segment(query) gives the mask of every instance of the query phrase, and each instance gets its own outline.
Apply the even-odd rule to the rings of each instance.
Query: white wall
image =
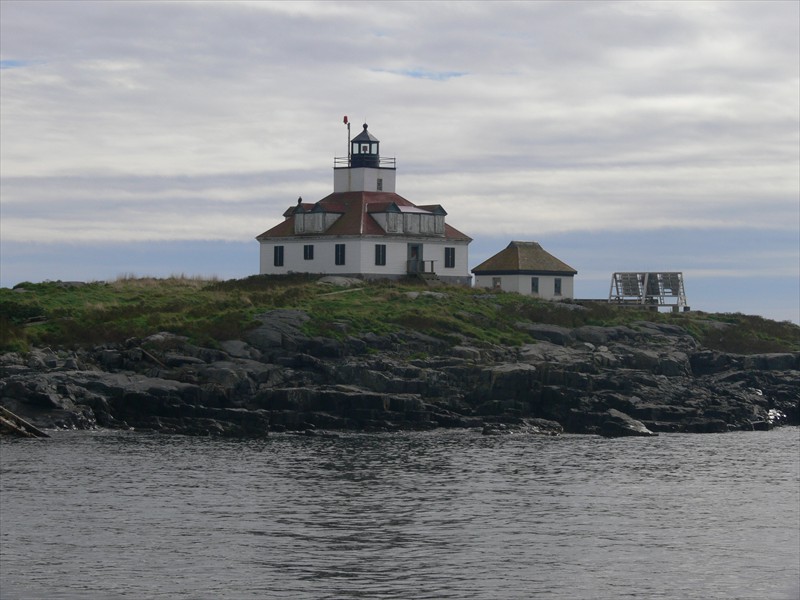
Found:
[[[423,246],[421,259],[425,261],[434,261],[434,270],[440,276],[469,278],[468,257],[468,246],[466,242],[461,242],[404,237],[396,240],[389,238],[370,237],[366,238],[306,238],[302,240],[292,239],[261,241],[260,246],[260,274],[287,274],[291,272],[323,273],[328,274],[362,274],[368,276],[402,276],[407,274],[408,243],[419,243]],[[375,265],[375,244],[386,244],[386,266]],[[335,246],[338,242],[346,245],[344,265],[335,265]],[[455,268],[445,268],[445,247],[455,248]],[[274,266],[274,246],[284,246],[284,263],[282,267]],[[304,260],[304,244],[314,245],[314,260]]]
[[[292,272],[297,272],[337,274],[348,274],[360,271],[360,254],[353,242],[345,239],[331,239],[327,240],[313,239],[291,240],[261,242],[260,255],[260,274],[286,274]],[[344,243],[346,247],[345,252],[345,265],[335,265],[335,247],[336,243]],[[274,266],[274,246],[284,246],[284,266]],[[304,260],[304,248],[305,244],[314,245],[314,260]]]
[[[334,168],[334,193],[353,191],[365,191],[372,192],[381,191],[394,193],[396,182],[396,169],[363,167],[355,168]],[[377,190],[377,183],[378,179],[382,179],[382,190]]]
[[[500,278],[502,291],[519,293],[525,295],[531,295],[531,277],[539,277],[539,293],[536,297],[549,300],[561,300],[574,298],[574,276],[530,275],[515,275],[475,275],[475,287],[493,288],[493,279]],[[554,296],[554,283],[556,278],[561,278],[561,296]]]

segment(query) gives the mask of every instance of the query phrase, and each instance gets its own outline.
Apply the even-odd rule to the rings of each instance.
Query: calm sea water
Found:
[[[172,598],[309,598],[605,599],[632,598],[786,600],[800,596],[800,429],[785,428],[772,431],[707,435],[663,434],[656,438],[610,439],[588,436],[538,437],[518,435],[491,438],[463,431],[342,436],[329,439],[276,435],[264,440],[219,440],[127,432],[60,432],[45,440],[3,440],[0,446],[0,596],[4,598]]]

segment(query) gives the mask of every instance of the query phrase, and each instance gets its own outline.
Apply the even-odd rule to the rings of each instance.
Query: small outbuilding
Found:
[[[498,289],[509,292],[514,292],[550,300],[559,300],[572,299],[574,295],[574,277],[577,271],[545,250],[536,242],[512,241],[506,248],[471,270],[475,277],[475,286],[480,287]]]

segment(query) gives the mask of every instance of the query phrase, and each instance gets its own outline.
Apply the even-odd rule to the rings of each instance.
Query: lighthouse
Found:
[[[472,239],[446,222],[447,213],[441,204],[415,204],[396,193],[396,159],[380,156],[380,141],[370,132],[366,123],[357,135],[350,138],[348,125],[348,156],[334,159],[333,193],[315,202],[306,202],[300,198],[283,213],[284,220],[256,237],[260,245],[260,274],[303,273],[357,277],[368,279],[397,279],[413,277],[469,286],[471,277],[468,267],[468,246]]]
[[[368,131],[368,124],[364,123],[362,131],[350,140],[348,157],[334,158],[334,193],[355,191],[374,192],[395,192],[396,172],[396,163],[395,158],[381,158],[380,153],[380,141]]]

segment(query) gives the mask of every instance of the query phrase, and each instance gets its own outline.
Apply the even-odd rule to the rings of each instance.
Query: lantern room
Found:
[[[334,192],[364,191],[371,192],[395,192],[395,168],[396,162],[394,158],[381,158],[379,151],[379,140],[369,133],[367,124],[363,124],[363,131],[351,139],[349,132],[350,125],[346,116],[344,122],[348,127],[348,157],[334,157]]]
[[[350,143],[350,167],[380,167],[379,145],[380,141],[368,132],[368,126],[365,122],[363,125],[363,131],[353,138]]]

